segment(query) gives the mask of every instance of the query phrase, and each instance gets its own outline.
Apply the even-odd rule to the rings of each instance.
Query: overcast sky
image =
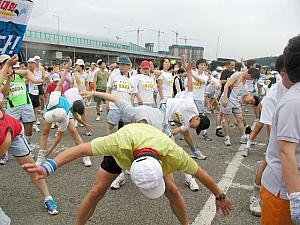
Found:
[[[171,31],[178,31],[181,38],[185,36],[189,39],[198,39],[196,40],[187,40],[187,44],[205,47],[204,56],[209,59],[214,59],[216,55],[218,35],[220,37],[219,50],[218,56],[239,59],[243,56],[245,59],[264,56],[275,56],[281,54],[289,38],[300,33],[300,0],[173,0],[67,0],[35,0],[35,5],[29,24],[43,26],[57,29],[57,18],[52,15],[59,15],[60,21],[60,29],[80,33],[107,38],[108,30],[103,27],[109,27],[110,38],[115,39],[116,35],[122,38],[121,40],[136,43],[137,36],[136,32],[125,32],[125,31],[145,28],[163,31],[160,42],[160,50],[164,50],[170,45],[175,43],[175,34]],[[144,46],[144,42],[154,42],[157,47],[157,33],[146,30],[141,32],[140,45]],[[184,44],[184,40],[179,39],[179,44]]]

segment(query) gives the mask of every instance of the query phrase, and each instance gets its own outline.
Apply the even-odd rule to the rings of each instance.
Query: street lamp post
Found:
[[[108,57],[107,62],[108,66],[110,64],[110,60],[109,57],[110,59],[109,50],[109,42],[110,32],[110,28],[108,26],[104,26],[104,29],[107,29],[107,53]]]

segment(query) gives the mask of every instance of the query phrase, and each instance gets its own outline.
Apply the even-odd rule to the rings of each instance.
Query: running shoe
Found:
[[[8,153],[6,153],[0,160],[0,165],[6,165],[6,164],[8,160]]]
[[[171,124],[170,122],[171,126],[175,126],[175,122],[171,122]]]
[[[199,149],[195,149],[197,150],[194,152],[191,151],[191,149],[189,153],[192,158],[195,158],[201,160],[205,160],[209,157],[203,154],[202,153]]]
[[[209,137],[207,133],[206,133],[202,135],[202,138],[206,141],[211,141],[213,140]]]
[[[217,128],[216,131],[216,136],[220,137],[224,137],[224,135],[222,131],[222,128]]]
[[[38,156],[36,161],[36,165],[40,166],[46,159],[45,155],[45,151],[44,150],[40,150],[38,153]]]
[[[92,161],[91,163],[90,157],[83,157],[83,162],[85,167],[91,167],[92,165]]]
[[[100,112],[104,111],[103,110],[102,106],[101,108],[100,106]]]
[[[243,144],[247,144],[248,139],[246,135],[243,135],[240,139],[240,143]]]
[[[86,131],[85,134],[87,136],[91,136],[93,134],[89,131]]]
[[[51,129],[55,129],[55,123],[52,123],[51,125]]]
[[[247,157],[250,149],[245,147],[243,151],[242,156]]]
[[[251,196],[250,200],[250,204],[249,208],[252,215],[260,217],[261,215],[260,197],[258,196]]]
[[[224,145],[227,146],[231,146],[230,138],[228,135],[226,138],[225,136]]]
[[[48,213],[52,215],[57,215],[59,212],[59,207],[55,200],[51,199],[49,200],[48,200],[44,202],[45,206],[45,208],[47,208]]]
[[[32,127],[35,132],[40,132],[40,130],[37,124],[34,124],[33,127]]]
[[[125,176],[123,172],[112,182],[112,183],[110,187],[113,191],[114,190],[120,189],[120,187],[124,185],[126,181],[125,180]]]
[[[99,114],[98,116],[97,114],[96,121],[100,121],[101,118]]]
[[[199,191],[199,187],[195,179],[196,178],[190,177],[186,177],[185,180],[185,184],[189,187],[191,191]]]
[[[38,118],[36,121],[37,126],[38,125],[40,125],[40,120]]]

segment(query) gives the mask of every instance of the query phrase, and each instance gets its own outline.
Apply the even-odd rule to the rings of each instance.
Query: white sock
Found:
[[[53,200],[52,196],[48,195],[50,196],[46,196],[44,199],[45,202],[49,200]]]

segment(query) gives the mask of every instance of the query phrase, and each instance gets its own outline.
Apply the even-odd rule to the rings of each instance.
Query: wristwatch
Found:
[[[222,193],[219,197],[216,197],[217,202],[218,201],[221,201],[225,199],[226,198],[226,194]]]

